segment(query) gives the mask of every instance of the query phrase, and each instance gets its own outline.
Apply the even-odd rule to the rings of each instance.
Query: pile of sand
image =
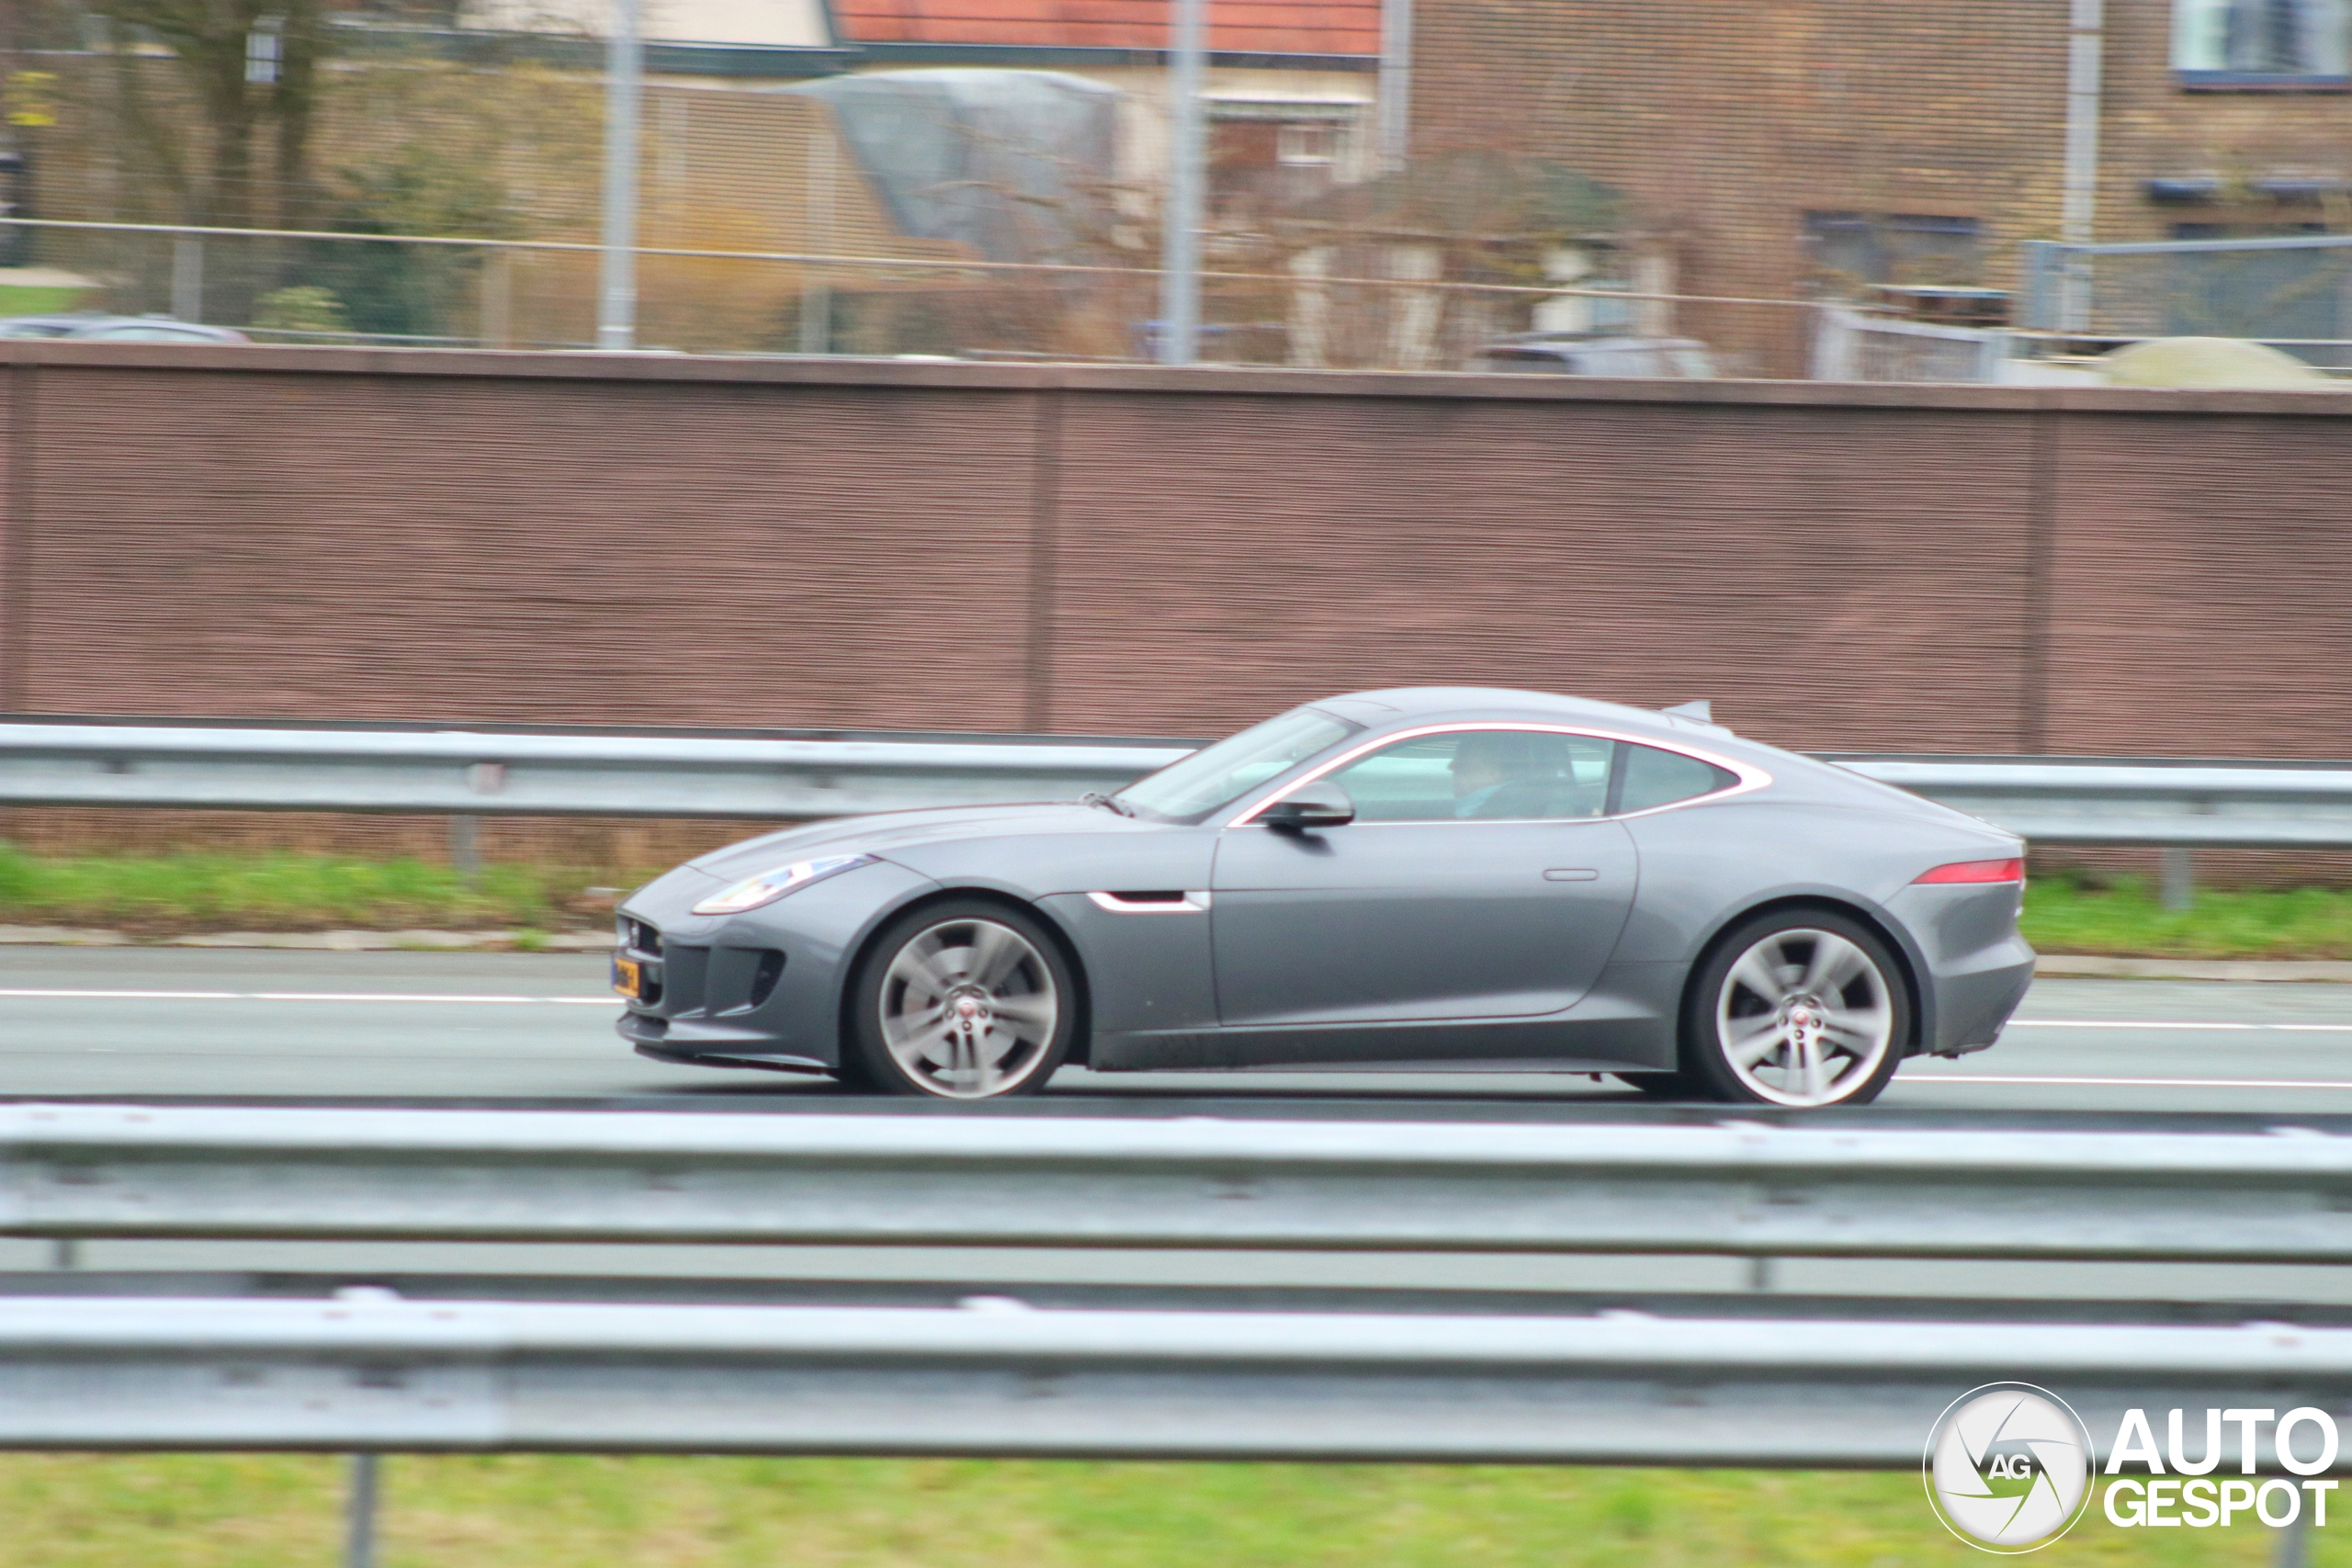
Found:
[[[2352,381],[2335,381],[2311,365],[2267,345],[2245,340],[2208,337],[2183,337],[2143,342],[2105,355],[2096,362],[2107,383],[2113,386],[2221,389],[2324,390],[2352,389]]]

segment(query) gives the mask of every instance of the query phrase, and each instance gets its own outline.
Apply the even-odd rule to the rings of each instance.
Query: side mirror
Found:
[[[1325,780],[1301,786],[1262,811],[1257,820],[1276,831],[1297,832],[1345,826],[1354,820],[1356,813],[1352,801],[1342,788]]]

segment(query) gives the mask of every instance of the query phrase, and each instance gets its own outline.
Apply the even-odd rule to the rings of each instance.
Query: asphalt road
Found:
[[[670,1066],[636,1057],[614,1036],[603,959],[578,955],[382,953],[0,947],[0,1098],[131,1095],[652,1100],[729,1109],[819,1105],[841,1092],[821,1079]],[[1951,1297],[2004,1296],[2352,1303],[2352,1271],[2326,1269],[1790,1259],[1768,1269],[1724,1258],[1102,1252],[1037,1249],[514,1246],[104,1241],[62,1253],[50,1243],[0,1239],[0,1269],[196,1269],[661,1275],[817,1280],[965,1280],[1013,1289],[1024,1282],[1579,1291],[1773,1291]],[[1909,1064],[1880,1104],[1912,1111],[2352,1112],[2352,985],[2061,980],[2039,983],[2001,1045],[1960,1062]],[[1637,1100],[1623,1089],[1578,1075],[1459,1077],[1340,1074],[1091,1075],[1065,1072],[1048,1096],[1064,1106],[1208,1113],[1395,1096],[1400,1113],[1492,1114],[1531,1100],[1567,1116]]]
[[[777,1074],[676,1067],[634,1056],[614,1035],[603,958],[571,954],[435,953],[0,947],[0,1096],[184,1095],[598,1098],[673,1096],[681,1104],[838,1094],[830,1083]],[[1958,1062],[1909,1063],[1880,1104],[1922,1111],[2352,1111],[2352,985],[2050,979],[2038,983],[2000,1045]],[[1580,1075],[1211,1074],[1092,1075],[1068,1070],[1052,1085],[1051,1096],[1538,1098],[1552,1101],[1623,1101],[1627,1090]]]

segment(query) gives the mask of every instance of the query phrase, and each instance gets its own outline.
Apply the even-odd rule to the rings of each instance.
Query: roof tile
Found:
[[[1159,49],[1167,47],[1171,18],[1169,0],[832,0],[836,23],[844,38],[854,41]],[[1380,7],[1377,0],[1213,0],[1208,8],[1210,49],[1222,52],[1302,53],[1370,56],[1378,53]]]

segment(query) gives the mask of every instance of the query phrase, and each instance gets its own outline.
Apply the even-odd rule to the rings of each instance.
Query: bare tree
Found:
[[[311,193],[309,151],[316,105],[325,14],[321,0],[113,0],[96,20],[115,65],[115,97],[126,131],[157,156],[156,168],[173,186],[185,221],[246,228],[266,219],[290,228],[307,216]],[[201,159],[181,157],[165,128],[172,116],[158,100],[152,72],[140,68],[154,45],[169,51],[176,91],[196,107],[206,144]],[[256,171],[258,146],[274,132],[272,178],[265,183]],[[256,199],[266,184],[274,190],[274,201]]]

